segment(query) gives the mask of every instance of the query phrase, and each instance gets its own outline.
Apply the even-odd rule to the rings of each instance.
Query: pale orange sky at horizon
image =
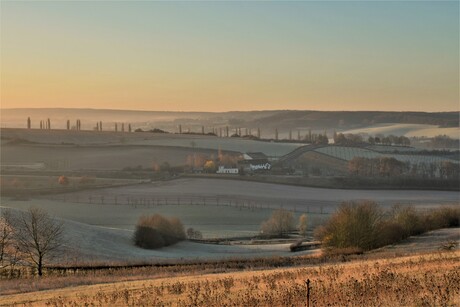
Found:
[[[214,112],[260,110],[335,110],[424,111],[460,111],[459,94],[458,3],[454,2],[327,2],[290,2],[220,3],[204,2],[182,3],[146,2],[3,2],[1,13],[1,108],[82,108],[165,111],[209,111]]]

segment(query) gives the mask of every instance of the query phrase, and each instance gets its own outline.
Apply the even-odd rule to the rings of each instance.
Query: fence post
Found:
[[[310,307],[310,281],[308,278],[306,282],[307,290],[307,307]]]

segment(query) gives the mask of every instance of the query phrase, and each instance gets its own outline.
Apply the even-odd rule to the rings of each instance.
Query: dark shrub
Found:
[[[426,226],[422,222],[423,218],[422,214],[416,211],[414,207],[410,206],[404,206],[406,207],[398,206],[394,206],[393,209],[393,220],[402,227],[404,238],[406,238],[413,235],[417,235],[422,233],[426,231]]]
[[[136,245],[143,248],[150,248],[148,249],[158,248],[171,245],[185,239],[185,234],[183,225],[179,219],[175,218],[166,218],[158,214],[150,216],[142,216],[139,220],[135,231],[133,240]]]
[[[378,226],[382,216],[382,212],[378,207],[376,203],[368,201],[357,203],[343,203],[335,214],[330,219],[323,228],[316,233],[326,246],[341,248],[355,247],[364,250],[368,250],[377,247],[376,237],[378,236]]]
[[[280,237],[284,236],[291,231],[295,229],[295,222],[294,217],[292,213],[283,209],[273,211],[271,218],[261,224],[261,233],[263,236],[276,237]]]
[[[165,241],[163,237],[159,231],[153,228],[145,226],[141,226],[137,225],[134,235],[134,244],[142,248],[149,249],[153,249],[162,247],[166,245]]]
[[[404,234],[404,230],[402,226],[398,223],[394,221],[390,220],[382,221],[378,227],[378,234],[377,246],[383,246],[393,244],[399,242],[405,238]]]
[[[432,221],[433,225],[437,228],[456,227],[460,227],[460,208],[458,207],[443,207],[436,210],[433,210],[430,215],[432,217]]]

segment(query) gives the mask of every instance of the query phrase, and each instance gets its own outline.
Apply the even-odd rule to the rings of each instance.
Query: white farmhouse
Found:
[[[259,172],[268,171],[270,170],[272,166],[267,157],[264,153],[260,152],[250,152],[243,154],[243,160],[239,161],[239,165],[246,171],[249,172]]]
[[[217,172],[215,173],[222,174],[238,174],[239,172],[238,168],[227,168],[224,166],[219,166]]]

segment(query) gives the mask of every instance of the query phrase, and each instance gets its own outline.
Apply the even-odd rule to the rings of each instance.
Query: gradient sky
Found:
[[[211,111],[279,109],[459,111],[459,1],[428,1],[250,2],[165,2],[101,1],[69,2],[45,1],[1,2],[1,108],[48,107],[78,107],[153,110]]]

